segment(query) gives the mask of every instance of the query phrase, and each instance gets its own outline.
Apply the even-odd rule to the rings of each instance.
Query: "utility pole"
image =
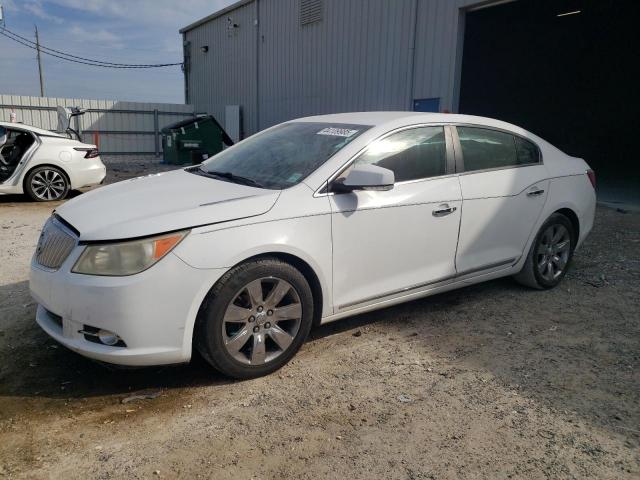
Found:
[[[37,58],[39,74],[40,88],[40,96],[44,98],[44,88],[43,73],[41,60],[40,47],[38,31],[37,25],[33,25],[35,26],[36,50],[37,50]]]

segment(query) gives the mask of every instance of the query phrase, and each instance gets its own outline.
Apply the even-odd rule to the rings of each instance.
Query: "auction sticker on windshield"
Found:
[[[338,136],[345,137],[349,137],[359,132],[359,130],[346,129],[342,128],[337,128],[329,127],[321,130],[316,134],[321,135]]]

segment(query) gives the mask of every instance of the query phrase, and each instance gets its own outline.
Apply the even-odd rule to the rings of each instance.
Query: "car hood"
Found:
[[[171,231],[261,215],[271,210],[281,192],[247,186],[201,176],[182,170],[176,170],[123,181],[85,193],[59,207],[55,213],[79,231],[81,241],[112,240],[140,237]]]

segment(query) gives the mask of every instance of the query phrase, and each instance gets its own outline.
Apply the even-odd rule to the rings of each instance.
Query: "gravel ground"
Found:
[[[598,208],[596,226],[560,287],[550,291],[528,291],[505,278],[319,327],[290,364],[271,376],[244,382],[229,381],[211,370],[199,358],[184,366],[127,370],[111,370],[70,352],[49,339],[34,323],[35,306],[28,293],[28,265],[41,226],[56,204],[32,204],[19,197],[0,197],[0,475],[7,478],[263,478],[504,479],[639,478],[640,474],[640,281],[640,214]],[[109,182],[150,171],[148,163],[110,164]]]

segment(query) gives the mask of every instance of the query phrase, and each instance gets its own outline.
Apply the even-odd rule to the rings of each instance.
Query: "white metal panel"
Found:
[[[58,105],[70,107],[75,106],[94,110],[86,113],[79,119],[82,141],[94,144],[97,135],[99,139],[100,149],[105,155],[126,153],[141,154],[155,153],[154,110],[158,110],[158,129],[194,115],[193,105],[130,102],[103,100],[0,95],[0,121],[9,121],[11,110],[16,111],[17,121],[48,130],[55,130],[58,126],[56,109]],[[73,121],[72,128],[77,125]]]

